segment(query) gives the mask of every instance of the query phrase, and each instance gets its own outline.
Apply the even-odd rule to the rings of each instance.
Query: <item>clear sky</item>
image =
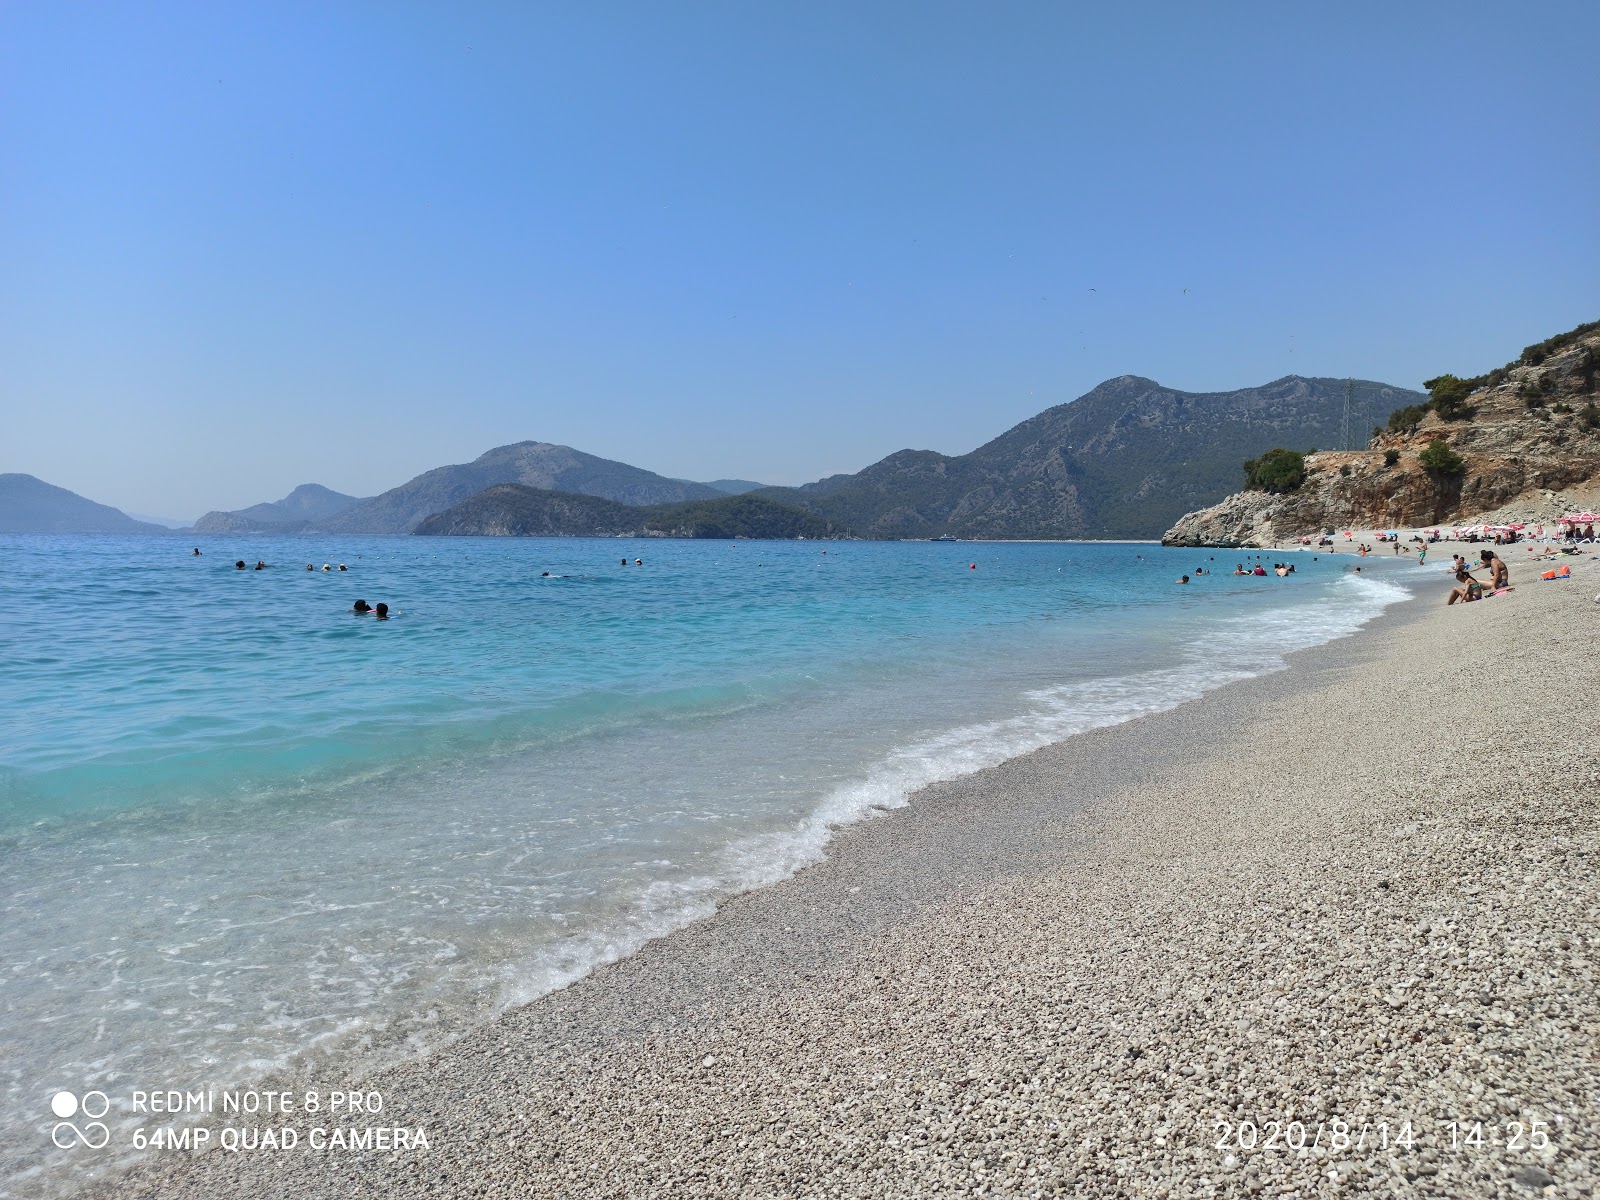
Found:
[[[15,0],[0,6],[0,471],[22,471],[136,512],[181,517],[277,498],[302,481],[366,495],[512,440],[550,440],[675,476],[794,483],[860,467],[905,446],[961,453],[1108,377],[1133,372],[1193,391],[1254,385],[1288,374],[1368,377],[1411,387],[1438,371],[1480,372],[1524,346],[1600,314],[1600,3],[1566,3],[891,3],[887,2],[625,3],[79,3]]]

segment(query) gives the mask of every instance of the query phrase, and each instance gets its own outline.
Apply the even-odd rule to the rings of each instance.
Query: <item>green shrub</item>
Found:
[[[1464,380],[1449,373],[1424,382],[1430,394],[1429,406],[1445,421],[1456,421],[1466,419],[1473,414],[1467,403],[1468,397],[1485,383],[1486,377],[1482,376]]]
[[[1444,439],[1435,439],[1419,454],[1419,461],[1426,470],[1440,476],[1459,476],[1465,469],[1465,463],[1461,456],[1454,452]]]
[[[1600,428],[1600,408],[1592,401],[1578,412],[1578,421],[1584,428],[1592,430]]]
[[[1568,414],[1573,411],[1572,407],[1564,402],[1558,402],[1550,406],[1552,411],[1559,414]]]
[[[1339,469],[1339,473],[1341,477],[1348,477],[1351,473],[1351,467],[1347,464],[1342,464]]]
[[[1384,462],[1385,466],[1392,467],[1398,463],[1400,458],[1400,451],[1392,448],[1385,451],[1384,456]]]
[[[1244,464],[1247,488],[1281,494],[1294,491],[1304,482],[1306,475],[1304,456],[1299,452],[1275,447],[1256,459],[1247,460]]]
[[[1388,419],[1387,429],[1391,432],[1409,434],[1414,432],[1428,411],[1428,405],[1412,405],[1395,410]]]

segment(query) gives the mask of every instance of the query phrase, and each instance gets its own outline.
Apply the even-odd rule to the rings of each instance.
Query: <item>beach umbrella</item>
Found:
[[[1600,521],[1600,516],[1591,511],[1583,511],[1562,516],[1558,519],[1559,523],[1574,524],[1590,524]]]

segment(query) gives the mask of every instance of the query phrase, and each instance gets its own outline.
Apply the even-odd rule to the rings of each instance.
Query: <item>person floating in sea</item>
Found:
[[[358,598],[352,607],[351,611],[358,614],[365,614],[371,611],[371,606],[364,599]]]
[[[1245,570],[1245,569],[1242,563],[1236,565],[1236,570],[1232,573],[1236,576],[1244,576],[1250,573]]]
[[[1190,577],[1186,574],[1175,581],[1176,584],[1181,585],[1187,585],[1190,581]]]
[[[1258,563],[1252,573],[1253,575],[1263,577],[1267,575],[1267,571],[1264,566]]]
[[[326,563],[325,563],[321,569],[324,572],[329,572],[331,569],[331,565]]]
[[[246,562],[243,560],[238,560],[235,565],[237,570],[246,570]]]
[[[642,558],[636,558],[634,565],[639,566],[643,566]]]
[[[345,564],[340,564],[337,569],[338,571],[342,572],[346,572],[348,569]]]
[[[306,567],[306,572],[314,572],[315,569],[313,564],[308,563]]]
[[[375,606],[374,615],[377,620],[385,620],[389,619],[389,606],[384,602],[380,602]]]
[[[621,561],[621,565],[625,567],[628,565],[628,560],[624,557]]]
[[[197,547],[193,549],[193,556],[201,556],[201,550]]]
[[[254,569],[258,571],[266,569],[267,565],[264,561],[260,560],[259,559]]]

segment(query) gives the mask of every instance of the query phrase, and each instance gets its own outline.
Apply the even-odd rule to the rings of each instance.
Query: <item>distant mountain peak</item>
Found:
[[[78,494],[23,473],[0,473],[0,533],[167,533],[166,527],[135,520],[116,508],[91,501]]]

